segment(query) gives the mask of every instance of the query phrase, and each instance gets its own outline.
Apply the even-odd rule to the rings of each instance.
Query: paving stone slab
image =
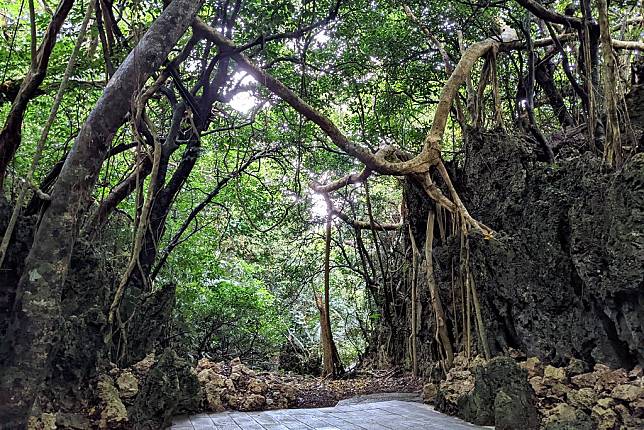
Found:
[[[463,430],[484,429],[456,418],[445,415],[424,404],[405,400],[390,400],[388,401],[361,402],[355,403],[348,402],[338,406],[315,409],[295,409],[258,412],[228,412],[175,417],[170,430],[403,430],[408,429],[431,430]]]

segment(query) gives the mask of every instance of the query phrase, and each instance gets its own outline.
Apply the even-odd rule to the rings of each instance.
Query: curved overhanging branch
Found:
[[[223,52],[227,53],[237,62],[238,66],[244,69],[254,78],[264,86],[277,95],[308,119],[317,124],[336,145],[349,155],[356,157],[369,168],[385,174],[397,174],[396,170],[394,165],[378,159],[367,149],[354,143],[338,129],[335,124],[303,100],[281,82],[253,64],[244,54],[237,52],[234,44],[219,32],[198,19],[193,24],[193,30],[219,47]]]
[[[341,179],[330,183],[326,185],[321,185],[314,183],[310,183],[310,188],[315,192],[322,196],[326,203],[328,209],[328,213],[332,216],[336,216],[347,224],[357,230],[393,231],[403,227],[403,222],[395,223],[385,223],[357,220],[352,218],[348,215],[335,207],[331,199],[330,193],[346,185],[365,182],[371,173],[367,168],[361,172],[348,175]],[[357,178],[361,175],[365,175],[361,179],[346,183],[351,178]],[[341,184],[345,185],[337,186]]]
[[[583,30],[586,24],[583,19],[576,17],[561,14],[551,10],[534,0],[516,0],[520,5],[537,17],[542,19],[546,22],[563,25],[567,27],[571,27],[577,30]],[[612,39],[611,43],[614,49],[637,50],[644,50],[644,42],[638,41],[625,41]],[[633,18],[626,21],[626,23],[636,23],[641,21],[641,18]],[[566,33],[566,39],[573,39],[578,36],[574,33]],[[595,22],[589,22],[588,25],[598,30],[599,24]],[[550,39],[540,39],[535,42],[535,46],[544,46],[536,43],[538,42],[543,43]],[[562,36],[559,40],[563,41]]]
[[[314,191],[320,193],[326,194],[332,192],[349,185],[356,184],[363,182],[371,175],[373,171],[366,166],[362,171],[356,173],[352,173],[345,176],[334,181],[330,182],[326,184],[320,184],[316,182],[310,182],[310,188]]]
[[[493,231],[488,227],[472,218],[462,203],[451,182],[441,159],[440,143],[442,139],[452,103],[460,86],[469,74],[477,60],[493,48],[498,48],[501,43],[492,39],[488,39],[471,45],[464,53],[444,86],[435,112],[433,124],[424,142],[422,151],[414,157],[408,156],[399,157],[400,153],[390,146],[384,147],[374,154],[368,149],[352,142],[332,121],[307,103],[281,82],[254,64],[243,54],[239,52],[234,44],[226,37],[197,18],[193,24],[194,32],[207,39],[219,47],[223,54],[229,55],[244,69],[259,82],[281,98],[302,115],[319,126],[332,141],[347,154],[355,157],[366,165],[361,172],[351,174],[325,185],[312,184],[312,188],[317,192],[326,193],[366,180],[372,172],[388,175],[411,175],[419,177],[424,189],[432,199],[452,212],[458,212],[468,224],[486,236],[492,235]],[[432,182],[429,173],[430,166],[436,166],[448,188],[453,201],[448,200]]]
[[[387,161],[383,155],[375,154],[368,149],[351,141],[334,123],[306,102],[281,82],[250,61],[248,57],[241,53],[231,40],[197,18],[193,24],[194,31],[213,43],[224,53],[231,56],[236,62],[260,83],[287,103],[306,118],[318,125],[333,142],[346,153],[360,160],[369,170],[388,175],[402,175],[425,172],[433,165],[440,163],[440,145],[453,100],[459,88],[471,71],[476,61],[494,47],[502,51],[525,48],[525,43],[516,41],[503,43],[490,38],[470,45],[463,54],[443,88],[436,110],[431,128],[424,142],[422,151],[416,156],[408,160],[397,162]],[[551,38],[535,40],[534,46],[545,46],[554,43]],[[622,46],[634,46],[636,42],[622,42]],[[564,41],[573,35],[559,38]],[[344,178],[337,182],[343,182]]]
[[[440,163],[440,143],[442,139],[453,100],[460,86],[464,83],[466,78],[471,71],[476,61],[494,47],[498,48],[499,42],[489,39],[475,43],[466,49],[443,88],[436,109],[431,129],[425,140],[424,146],[422,152],[415,158],[406,163],[413,163],[415,159],[423,157],[432,157],[434,150],[438,153],[434,164]]]
[[[369,167],[365,167],[362,171],[351,173],[334,181],[324,184],[320,184],[314,181],[309,184],[310,188],[314,191],[319,193],[326,194],[347,186],[364,182],[370,177],[373,172]],[[380,148],[374,155],[376,158],[385,159],[392,156],[396,158],[405,157],[410,158],[409,155],[397,150],[391,146],[386,145]]]
[[[311,185],[315,191],[327,193],[345,186],[363,181],[373,172],[389,175],[418,175],[424,188],[432,199],[449,210],[458,212],[468,224],[486,236],[492,235],[493,231],[488,227],[472,218],[462,203],[451,182],[441,159],[440,145],[445,129],[452,103],[460,86],[469,74],[477,60],[493,48],[498,48],[501,43],[492,39],[488,39],[471,45],[463,54],[443,88],[436,110],[431,128],[424,142],[422,151],[414,157],[398,157],[398,152],[390,146],[382,148],[374,154],[368,149],[352,142],[332,121],[307,103],[281,82],[251,62],[244,54],[240,53],[232,42],[216,30],[197,19],[193,25],[194,32],[211,41],[225,54],[230,56],[244,69],[259,82],[281,98],[302,115],[319,126],[325,133],[340,149],[364,163],[366,167],[363,171],[349,175],[325,185]],[[437,187],[433,186],[428,172],[431,166],[436,166],[448,188],[453,201],[444,196]],[[391,162],[386,158],[398,158]]]
[[[631,50],[635,50],[644,51],[644,42],[638,41],[628,41],[612,39],[611,42],[612,46],[616,49]]]
[[[571,27],[577,29],[583,29],[584,23],[582,19],[576,17],[560,14],[547,8],[541,4],[533,0],[516,0],[518,4],[519,4],[536,16],[546,21]]]
[[[408,161],[397,163],[388,161],[383,158],[372,153],[369,149],[354,143],[330,120],[302,99],[294,92],[278,80],[251,62],[244,54],[237,52],[234,44],[220,33],[200,20],[195,20],[193,27],[194,31],[218,46],[223,52],[227,53],[237,62],[238,66],[244,69],[260,83],[285,101],[306,118],[318,125],[333,142],[346,153],[358,159],[368,168],[379,173],[389,175],[402,175],[410,173],[425,171],[440,157],[440,151],[424,151],[416,157]],[[450,101],[447,110],[449,114]]]
[[[579,36],[578,33],[563,33],[556,35],[557,41],[550,37],[535,39],[532,44],[534,48],[541,48],[550,46],[558,42],[563,43],[577,40]],[[644,50],[644,42],[613,39],[611,40],[612,48],[624,50]],[[499,43],[499,52],[506,52],[516,50],[528,49],[526,42],[521,40]]]

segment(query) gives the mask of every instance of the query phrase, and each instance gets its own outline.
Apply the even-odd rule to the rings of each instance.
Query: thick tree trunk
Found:
[[[122,124],[131,104],[132,99],[153,71],[157,69],[193,20],[203,1],[175,0],[160,15],[116,72],[80,131],[53,189],[51,204],[44,213],[20,279],[10,325],[2,346],[3,373],[0,382],[0,421],[9,428],[24,426],[40,387],[46,377],[50,352],[57,343],[57,328],[60,311],[61,293],[77,232],[79,215],[89,199],[108,148],[116,132]]]

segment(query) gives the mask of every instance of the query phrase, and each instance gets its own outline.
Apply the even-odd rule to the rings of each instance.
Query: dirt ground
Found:
[[[333,406],[342,400],[367,395],[382,393],[410,393],[419,394],[422,390],[422,382],[418,379],[408,375],[385,371],[381,372],[360,373],[351,378],[334,380],[318,378],[305,379],[298,384],[299,392],[297,406],[302,408],[323,407]]]

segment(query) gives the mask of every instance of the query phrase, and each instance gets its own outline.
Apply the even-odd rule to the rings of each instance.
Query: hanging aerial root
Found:
[[[491,353],[482,314],[481,307],[474,280],[474,277],[470,268],[470,256],[469,241],[465,231],[461,226],[460,243],[460,278],[462,281],[461,298],[463,314],[464,336],[464,344],[467,358],[471,358],[471,349],[472,337],[471,333],[472,325],[471,316],[473,307],[477,331],[479,338],[479,354],[481,347],[486,359],[491,359]],[[466,303],[463,303],[463,294],[467,296]]]
[[[426,229],[425,248],[426,272],[427,282],[429,290],[431,302],[436,320],[436,336],[445,354],[444,369],[449,370],[453,362],[454,355],[452,345],[448,333],[445,315],[439,293],[437,284],[434,276],[433,263],[433,241],[434,221],[435,219],[434,212],[430,210],[428,214]]]
[[[411,223],[408,226],[408,232],[410,239],[412,255],[412,275],[411,298],[411,325],[410,344],[412,367],[412,373],[414,377],[418,377],[417,334],[418,330],[417,319],[417,296],[418,298],[417,289],[417,258],[419,253],[413,233]]]
[[[460,198],[452,183],[449,174],[441,160],[436,166],[451,195],[453,202],[456,207],[456,212],[462,217],[466,224],[465,228],[468,226],[481,233],[487,239],[491,239],[495,233],[493,229],[472,217],[463,203]]]
[[[162,153],[162,148],[156,133],[153,132],[154,147],[152,172],[146,199],[139,218],[134,239],[133,248],[127,268],[121,277],[108,312],[108,329],[105,339],[106,343],[110,342],[112,338],[112,329],[115,319],[120,319],[118,312],[119,307],[127,285],[135,269],[139,269],[145,283],[147,280],[141,267],[139,256],[142,248],[144,237],[148,228],[148,222],[156,188]],[[144,100],[141,96],[138,101],[133,102],[134,117],[132,127],[134,135],[140,140],[144,139],[139,135],[137,125],[144,121],[149,126],[151,131],[155,129],[145,114],[144,109]]]

